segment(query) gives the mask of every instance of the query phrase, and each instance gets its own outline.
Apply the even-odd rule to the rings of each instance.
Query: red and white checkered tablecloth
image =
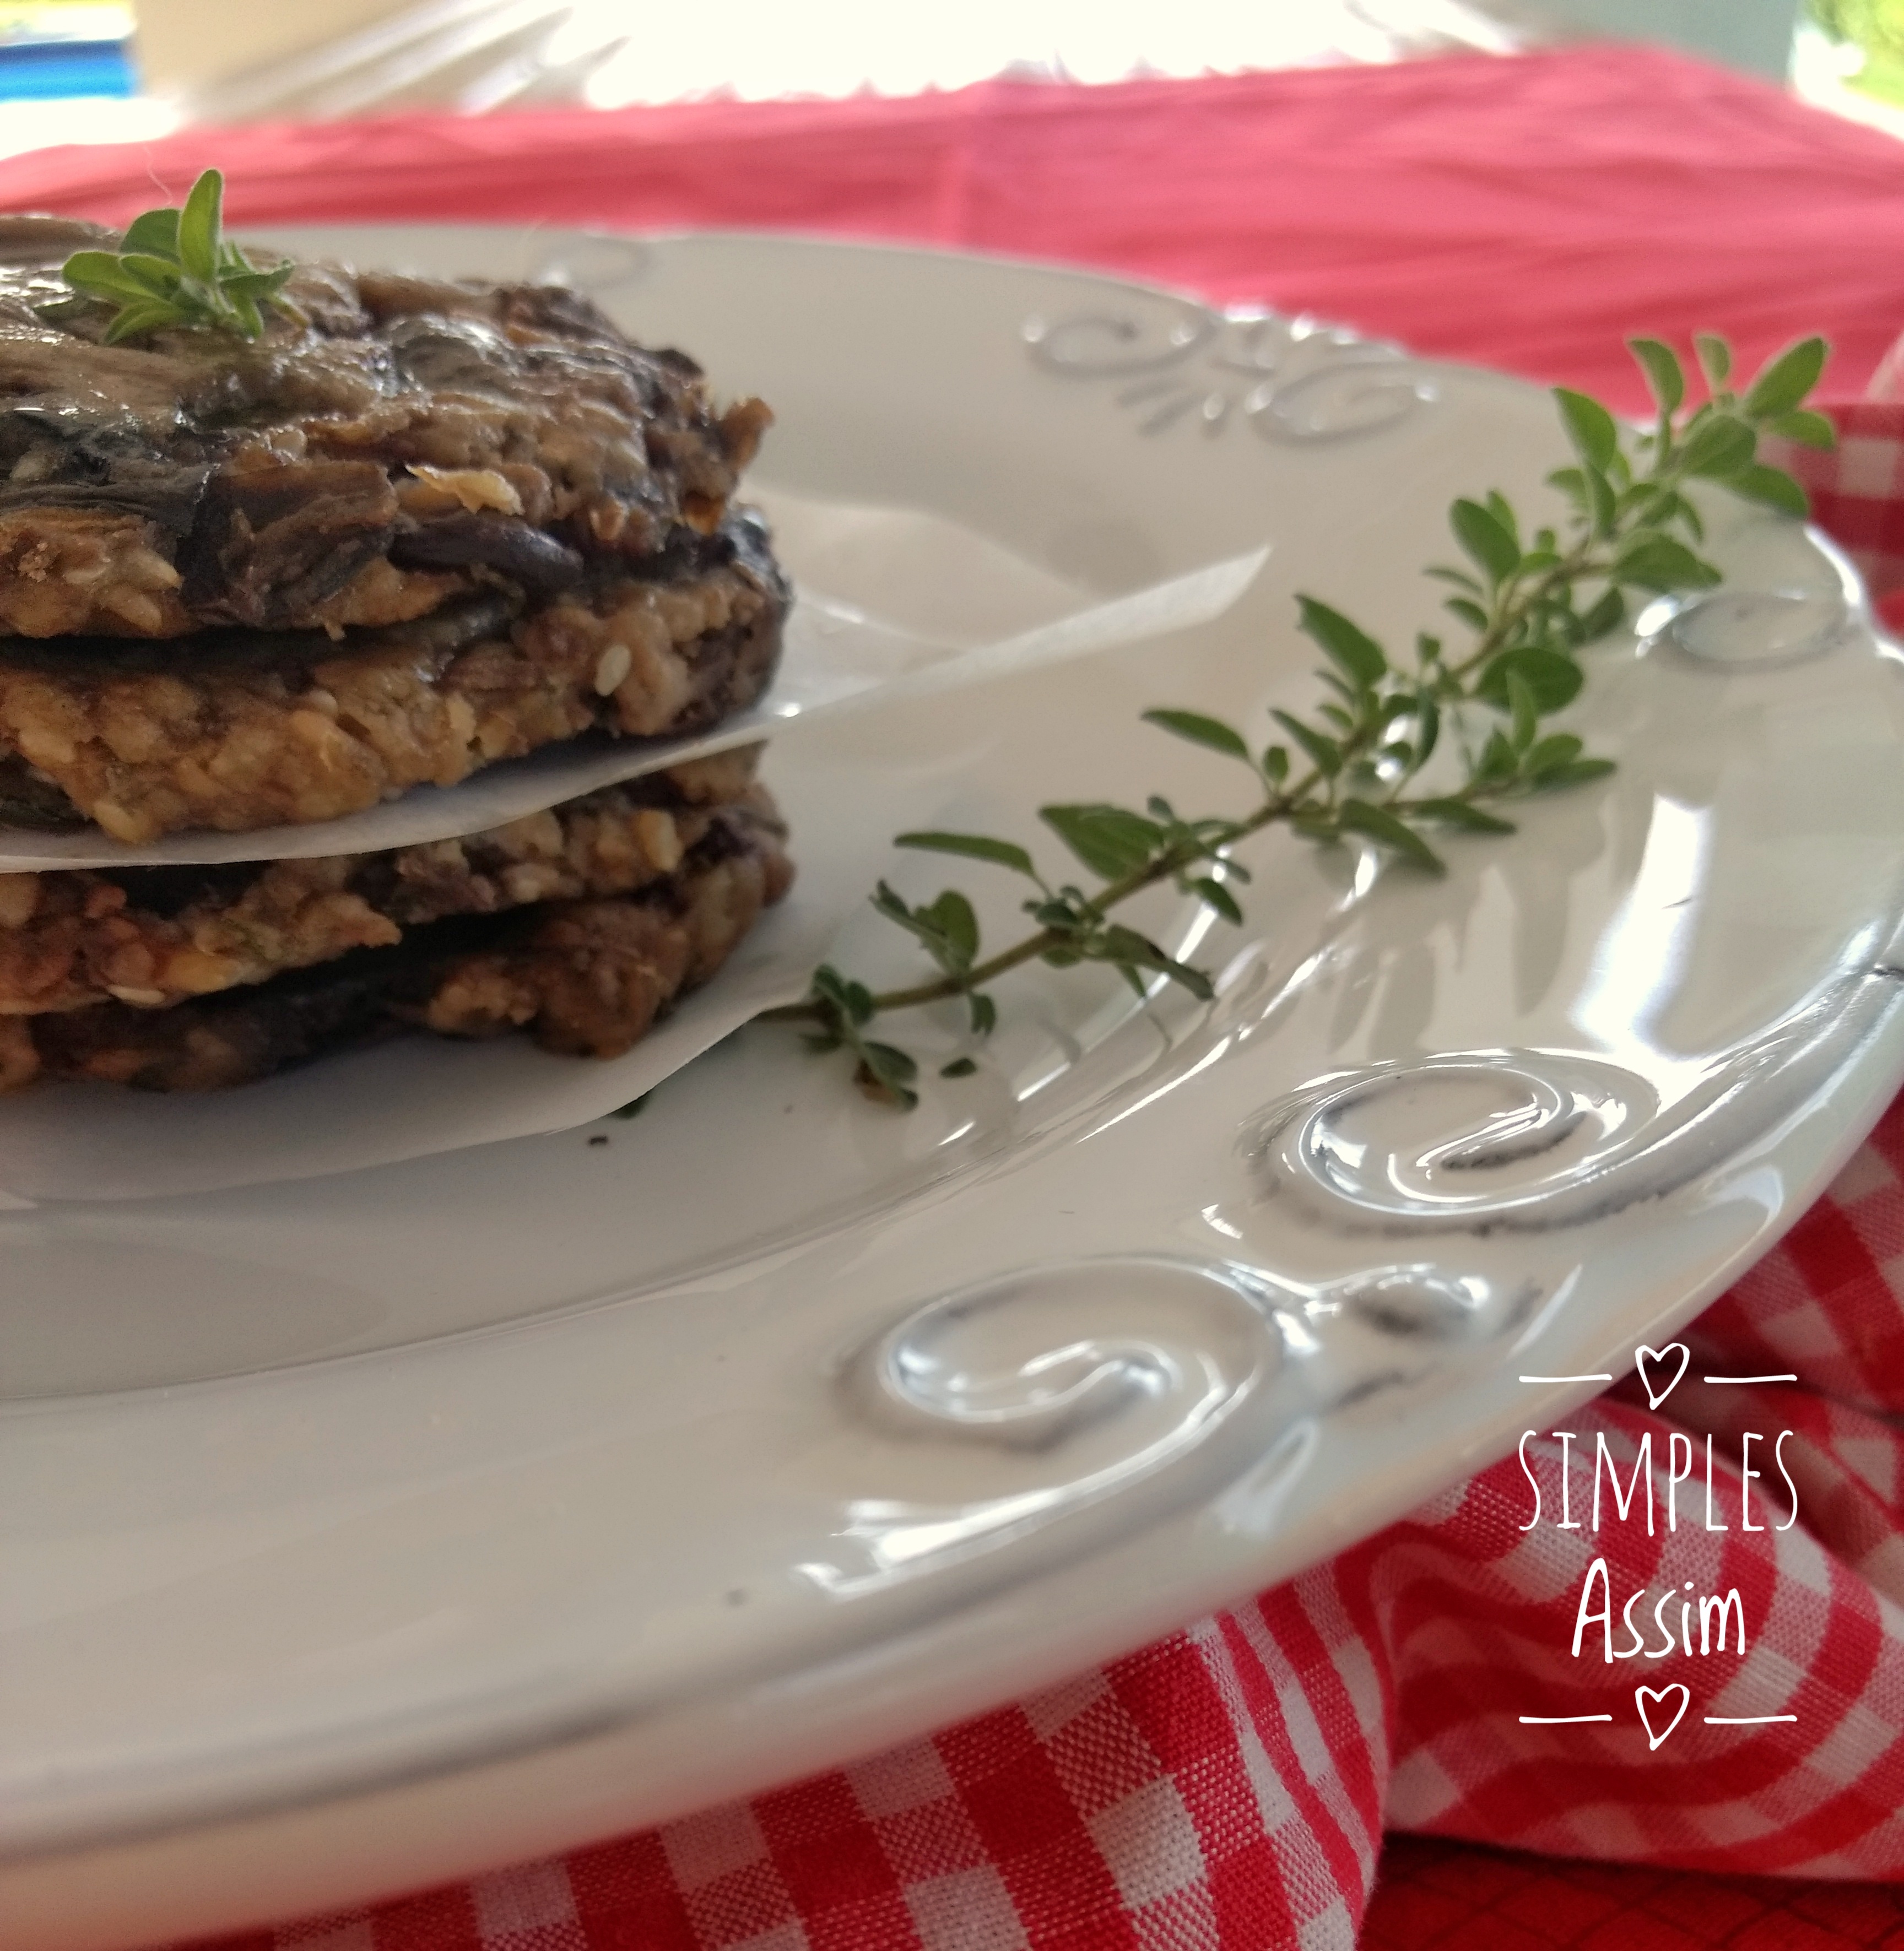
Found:
[[[1814,519],[1842,545],[1859,570],[1881,617],[1893,629],[1904,629],[1904,340],[1881,367],[1865,398],[1833,404],[1831,413],[1840,432],[1837,448],[1828,452],[1780,440],[1767,442],[1767,456],[1800,479],[1809,490]]]
[[[1287,1951],[1377,1947],[1758,1947],[1904,1944],[1903,1889],[1904,1837],[1904,1098],[1781,1244],[1688,1329],[1687,1378],[1654,1410],[1637,1373],[1571,1416],[1571,1443],[1552,1431],[1333,1562],[1073,1681],[853,1766],[596,1847],[383,1907],[226,1940],[220,1951]],[[1817,507],[1881,588],[1904,592],[1904,404],[1834,407],[1842,448],[1802,458]],[[1658,1517],[1562,1529],[1552,1513],[1593,1509],[1602,1441],[1624,1484],[1647,1447]],[[1636,1653],[1616,1618],[1579,1633],[1584,1582],[1602,1558],[1615,1615],[1637,1591]],[[1698,1600],[1737,1591],[1743,1656],[1721,1614],[1713,1650],[1701,1638]],[[1751,1504],[1737,1462],[1745,1431],[1762,1436]],[[1718,1389],[1698,1381],[1712,1370],[1797,1378]],[[1521,1715],[1610,1717],[1599,1724],[1524,1725]],[[1549,1521],[1529,1527],[1537,1481]],[[1384,1829],[1416,1840],[1382,1854]]]

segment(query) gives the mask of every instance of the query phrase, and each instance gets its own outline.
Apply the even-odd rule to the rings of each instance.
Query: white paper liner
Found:
[[[452,788],[421,788],[390,802],[335,820],[238,834],[183,832],[139,847],[123,846],[95,829],[54,834],[0,827],[0,872],[317,857],[395,849],[477,832],[688,759],[771,737],[797,738],[803,726],[841,710],[948,688],[1188,629],[1223,614],[1249,587],[1268,554],[1266,548],[1224,560],[1110,601],[1090,603],[1085,592],[965,528],[928,514],[821,501],[780,490],[752,492],[775,529],[777,552],[797,584],[780,673],[768,696],[711,732],[686,738],[622,743],[596,738],[562,745],[488,769]]]

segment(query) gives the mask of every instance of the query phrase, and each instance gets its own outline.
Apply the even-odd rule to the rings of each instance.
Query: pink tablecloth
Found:
[[[1744,1532],[1737,1475],[1721,1465],[1715,1497],[1730,1532],[1525,1533],[1529,1483],[1513,1460],[1440,1494],[1407,1523],[1281,1589],[1058,1690],[846,1771],[547,1864],[239,1940],[311,1951],[646,1951],[1151,1947],[1397,1947],[1904,1943],[1904,1116],[1896,1113],[1831,1194],[1693,1333],[1694,1362],[1799,1377],[1727,1394],[1686,1386],[1652,1411],[1630,1383],[1577,1418],[1578,1447],[1530,1444],[1527,1460],[1550,1501],[1599,1434],[1622,1459],[1640,1443],[1785,1428],[1802,1519],[1787,1531]],[[1830,390],[1859,391],[1904,320],[1904,147],[1809,111],[1755,83],[1655,53],[1590,51],[1075,91],[999,84],[918,101],[780,105],[189,134],[139,151],[49,151],[0,165],[7,203],[123,217],[219,161],[240,223],[377,217],[764,226],[908,239],[1095,264],[1233,300],[1312,310],[1415,345],[1640,402],[1621,338],[1725,330],[1751,361],[1803,330],[1824,329],[1839,348]],[[1584,1568],[1602,1544],[1616,1592],[1739,1589],[1752,1634],[1745,1656],[1662,1651],[1627,1665],[1568,1653]],[[1523,1727],[1524,1701],[1612,1713],[1605,1730]],[[1655,1691],[1653,1733],[1687,1687],[1693,1715],[1656,1749],[1636,1715],[1635,1675]],[[1703,1718],[1790,1712],[1796,1721],[1718,1728]],[[1370,1909],[1383,1828],[1415,1832],[1390,1851]]]

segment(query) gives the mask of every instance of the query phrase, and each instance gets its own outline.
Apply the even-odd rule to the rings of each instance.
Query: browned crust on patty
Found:
[[[210,625],[280,628],[389,624],[501,576],[537,594],[579,579],[589,564],[626,566],[716,527],[772,416],[756,399],[718,407],[692,360],[635,345],[589,300],[558,287],[442,282],[318,265],[302,267],[287,290],[302,318],[272,313],[257,344],[205,330],[172,329],[117,347],[102,344],[108,309],[72,304],[58,270],[67,245],[17,233],[14,261],[0,266],[0,633],[177,637]]]
[[[672,873],[708,832],[718,807],[748,795],[760,751],[757,746],[695,762],[474,835],[386,852],[212,867],[59,871],[0,875],[0,1016],[70,1010],[114,1000],[136,1008],[159,1008],[330,960],[357,948],[394,945],[408,929],[456,915],[489,914],[543,901],[627,894]]]
[[[157,1091],[211,1090],[251,1082],[330,1051],[414,1027],[458,1038],[486,1038],[523,1029],[552,1052],[612,1058],[633,1047],[680,994],[710,978],[793,879],[781,823],[764,794],[721,810],[676,872],[621,897],[551,903],[499,917],[440,922],[391,947],[370,949],[255,987],[155,1010],[110,1003],[63,1013],[0,1018],[0,1091],[19,1088],[38,1079],[90,1079]]]
[[[9,751],[112,837],[135,844],[186,829],[244,831],[326,819],[358,811],[421,784],[452,785],[489,764],[593,730],[646,738],[709,727],[759,695],[773,675],[789,594],[756,524],[736,520],[722,534],[729,558],[667,579],[622,576],[592,582],[509,620],[501,601],[333,645],[325,637],[248,640],[233,632],[187,655],[168,646],[14,650],[0,658],[0,751]]]

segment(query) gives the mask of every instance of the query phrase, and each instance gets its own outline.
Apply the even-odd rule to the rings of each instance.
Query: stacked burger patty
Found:
[[[0,229],[0,823],[95,827],[130,849],[180,831],[245,832],[335,818],[560,741],[705,731],[758,696],[774,673],[789,592],[758,522],[732,499],[771,416],[752,399],[718,410],[692,361],[634,346],[586,299],[555,287],[464,284],[302,265],[258,342],[195,329],[107,345],[103,313],[70,304],[59,264],[107,234],[52,219],[8,219]],[[527,1026],[549,1047],[608,1055],[627,1048],[680,990],[706,979],[791,877],[777,818],[745,753],[676,767],[486,832],[391,852],[194,868],[152,866],[0,876],[0,1088],[52,1073],[178,1089],[238,1082],[397,1025],[467,1035]]]

